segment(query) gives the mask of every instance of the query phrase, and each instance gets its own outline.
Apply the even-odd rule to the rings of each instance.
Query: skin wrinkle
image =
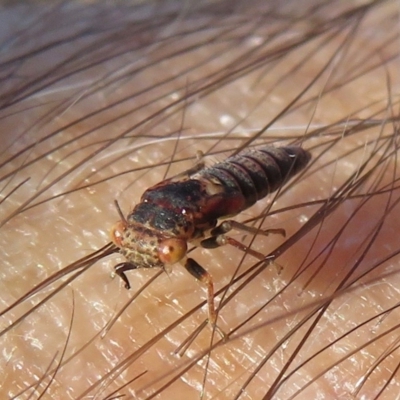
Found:
[[[278,235],[268,237],[234,234],[234,238],[265,254],[280,253],[277,263],[258,270],[257,260],[231,247],[189,253],[213,276],[217,291],[250,267],[255,278],[239,280],[224,297],[236,294],[220,311],[218,324],[226,333],[235,330],[230,339],[213,349],[210,359],[200,357],[209,351],[212,332],[207,326],[181,358],[172,354],[207,317],[206,306],[184,319],[186,313],[205,300],[205,291],[179,264],[162,274],[135,298],[103,338],[102,329],[158,270],[140,270],[127,272],[133,289],[126,291],[120,278],[110,279],[113,266],[125,259],[115,253],[96,263],[17,326],[1,336],[0,394],[9,399],[46,374],[38,390],[51,399],[112,398],[112,393],[145,400],[160,390],[159,399],[200,398],[206,366],[205,399],[264,399],[349,398],[365,376],[366,382],[355,398],[395,398],[397,391],[397,352],[398,246],[396,129],[398,125],[398,35],[396,2],[378,2],[369,9],[345,2],[275,5],[270,3],[230,6],[223,2],[182,11],[175,2],[156,12],[149,6],[90,4],[29,8],[29,19],[23,24],[28,8],[12,8],[2,14],[2,20],[10,14],[21,23],[2,33],[2,76],[8,78],[1,88],[2,146],[0,176],[10,175],[2,181],[2,220],[6,220],[24,203],[49,186],[26,207],[43,202],[10,218],[0,229],[0,246],[4,250],[0,284],[1,310],[55,272],[109,243],[109,231],[119,217],[113,201],[117,200],[125,217],[146,189],[168,176],[178,174],[196,163],[196,151],[204,152],[207,166],[231,154],[251,138],[258,138],[248,145],[298,143],[311,151],[314,160],[304,174],[282,189],[275,204],[273,195],[239,216],[238,221],[250,220],[269,209],[261,228],[285,228],[287,241]],[[6,312],[0,320],[2,330],[49,293],[48,287],[26,304]],[[111,377],[106,375],[126,360],[127,366]],[[181,317],[182,321],[167,333],[163,330]],[[65,349],[65,365],[54,371]],[[299,370],[286,381],[286,376],[298,366]],[[281,372],[282,388],[274,382]],[[283,213],[273,213],[284,207],[294,208]],[[41,25],[32,22],[47,14]],[[28,151],[2,164],[23,149]],[[29,399],[29,390],[17,399]],[[318,211],[326,198],[325,213]],[[44,201],[65,191],[67,195]],[[301,364],[317,353],[311,363]],[[287,106],[298,95],[298,103]],[[245,320],[259,309],[254,319]],[[391,382],[381,395],[385,382]],[[151,346],[147,341],[159,337]]]

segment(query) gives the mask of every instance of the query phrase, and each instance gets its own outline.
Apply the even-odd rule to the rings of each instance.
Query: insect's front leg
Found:
[[[129,270],[137,269],[137,266],[133,264],[128,262],[124,262],[124,263],[117,264],[114,268],[116,274],[124,281],[126,290],[127,289],[130,289],[130,284],[125,272]]]

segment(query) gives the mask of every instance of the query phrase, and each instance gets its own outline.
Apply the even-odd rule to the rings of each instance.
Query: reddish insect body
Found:
[[[225,235],[230,229],[239,229],[250,232],[259,232],[255,229],[233,221],[226,221],[217,226],[218,220],[238,214],[280,187],[306,166],[311,157],[310,153],[298,146],[289,146],[278,148],[266,146],[256,150],[246,150],[210,168],[204,168],[200,165],[195,171],[189,171],[174,178],[163,181],[145,191],[140,202],[129,215],[114,226],[111,235],[113,241],[127,261],[115,267],[116,272],[124,281],[127,288],[131,287],[125,273],[129,269],[161,267],[162,268],[179,262],[195,277],[207,285],[208,293],[209,321],[215,326],[216,319],[212,278],[195,260],[186,257],[188,243],[208,248],[216,247],[229,243],[256,256],[260,255],[235,240]],[[274,232],[284,233],[283,229]],[[267,234],[274,230],[261,232]]]

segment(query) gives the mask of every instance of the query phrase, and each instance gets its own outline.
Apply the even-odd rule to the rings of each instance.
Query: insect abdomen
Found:
[[[275,191],[306,166],[311,158],[310,153],[298,146],[287,146],[278,148],[267,146],[256,150],[251,150],[245,151],[222,162],[204,171],[204,175],[210,175],[218,179],[221,185],[225,187],[227,192],[234,192],[239,190],[243,196],[245,204],[244,209],[249,207],[270,193]]]

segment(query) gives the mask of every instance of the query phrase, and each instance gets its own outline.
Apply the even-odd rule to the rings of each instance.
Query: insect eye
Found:
[[[185,240],[179,239],[166,239],[161,242],[158,248],[158,253],[160,261],[166,264],[173,264],[179,261],[186,255],[187,249],[187,244]]]
[[[125,229],[126,229],[126,223],[123,221],[119,221],[119,222],[115,224],[111,230],[110,234],[112,242],[118,247],[122,248],[122,241]]]

